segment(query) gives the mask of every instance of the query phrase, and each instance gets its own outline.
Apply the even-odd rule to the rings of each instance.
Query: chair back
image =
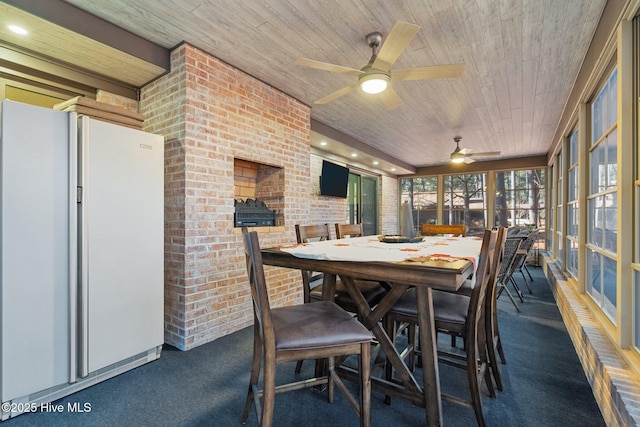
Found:
[[[329,224],[315,225],[309,225],[305,226],[297,224],[296,223],[295,227],[297,243],[307,243],[311,241],[319,241],[330,240],[331,238]]]
[[[504,245],[504,252],[497,278],[497,283],[504,283],[509,280],[508,273],[513,271],[512,268],[517,256],[517,252],[521,245],[522,241],[521,237],[511,237],[507,236]]]
[[[468,308],[467,317],[468,333],[475,335],[467,338],[469,344],[478,342],[479,335],[484,336],[484,325],[482,324],[485,298],[488,284],[490,279],[492,262],[494,258],[493,253],[495,249],[498,232],[497,230],[490,230],[486,229],[484,233],[478,264],[476,271],[476,282],[472,290]]]
[[[247,272],[248,274],[254,311],[254,327],[258,327],[266,350],[271,349],[275,350],[275,337],[267,288],[257,231],[248,232],[245,226],[243,229],[243,238]]]
[[[524,239],[520,247],[523,250],[528,254],[537,238],[538,234],[538,230],[534,230],[530,232],[529,232],[525,238]]]
[[[336,235],[337,239],[342,239],[347,236],[352,237],[359,237],[364,235],[362,223],[354,224],[342,224],[336,223],[335,226]]]
[[[498,276],[502,269],[502,264],[505,260],[506,250],[507,232],[505,227],[499,227],[495,236],[495,241],[490,261],[488,279],[485,294],[485,310],[484,315],[489,319],[495,312],[497,301],[497,286],[499,282]],[[486,322],[487,328],[493,327],[491,322]]]
[[[331,240],[330,228],[328,224],[314,225],[302,225],[296,224],[295,227],[297,243],[307,243],[311,241],[318,241]],[[308,304],[311,300],[311,284],[318,281],[323,280],[324,276],[322,272],[316,272],[305,270],[301,270],[303,285],[303,302]]]
[[[421,234],[424,236],[432,236],[450,234],[454,236],[465,236],[466,232],[466,224],[454,224],[450,225],[446,224],[421,224]]]

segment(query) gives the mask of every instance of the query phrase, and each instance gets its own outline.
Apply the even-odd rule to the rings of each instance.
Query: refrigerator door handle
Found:
[[[77,362],[78,350],[77,346],[78,340],[78,324],[77,320],[78,312],[78,229],[78,208],[75,199],[72,195],[74,194],[78,179],[77,162],[78,158],[77,147],[77,114],[72,112],[68,114],[69,128],[68,153],[69,153],[69,203],[68,207],[69,223],[69,273],[69,334],[70,338],[69,343],[69,383],[74,383],[77,381],[78,367]]]
[[[78,323],[79,327],[79,335],[78,339],[79,351],[79,375],[83,378],[88,376],[89,372],[88,347],[88,325],[89,321],[88,316],[88,271],[86,267],[88,258],[88,242],[85,206],[86,194],[81,190],[86,187],[86,179],[87,175],[85,169],[88,149],[87,144],[89,135],[88,116],[81,116],[78,134],[78,170],[77,194],[82,194],[82,199],[77,202],[78,221],[79,237],[78,241],[79,249],[79,254],[78,258],[81,266],[79,273],[79,314],[80,318]]]

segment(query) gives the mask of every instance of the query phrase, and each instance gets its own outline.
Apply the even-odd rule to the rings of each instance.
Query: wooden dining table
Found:
[[[386,243],[380,241],[381,236],[368,236],[352,239],[327,241],[262,249],[263,264],[274,266],[320,272],[324,272],[323,296],[324,300],[332,300],[335,293],[336,276],[339,276],[358,308],[359,320],[373,333],[386,357],[397,373],[397,379],[389,380],[372,376],[372,389],[393,397],[400,397],[426,409],[426,425],[441,426],[443,421],[432,297],[432,289],[456,291],[474,271],[480,251],[481,241],[471,237],[450,238],[444,237],[426,237],[423,241],[403,243],[399,240]],[[422,387],[407,366],[381,324],[383,317],[410,286],[416,287],[423,381]],[[374,280],[388,285],[389,290],[381,301],[374,307],[370,307],[354,281],[355,279]],[[345,375],[357,378],[357,373],[345,369]]]

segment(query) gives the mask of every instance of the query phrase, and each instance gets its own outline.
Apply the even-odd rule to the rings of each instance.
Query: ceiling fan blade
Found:
[[[420,27],[416,25],[400,21],[396,21],[392,28],[379,50],[377,56],[372,65],[372,67],[379,70],[388,71],[405,49],[414,37]]]
[[[466,164],[470,164],[474,162],[475,162],[475,160],[469,157],[465,157],[464,159],[464,163]]]
[[[467,156],[480,157],[499,156],[501,153],[500,151],[496,151],[494,152],[478,152],[470,153],[466,154]]]
[[[386,90],[379,94],[380,97],[385,104],[388,109],[392,109],[400,106],[403,102],[395,90],[389,85]]]
[[[462,64],[455,64],[432,66],[419,67],[406,69],[392,70],[390,74],[392,80],[421,80],[432,79],[453,78],[457,78],[461,77],[466,66],[463,62]]]
[[[356,82],[356,84],[349,86],[343,88],[318,100],[313,103],[317,104],[325,104],[334,100],[358,88],[358,84]]]
[[[357,76],[363,74],[363,71],[351,68],[333,64],[318,61],[304,58],[301,58],[295,61],[296,66],[297,65],[316,69],[338,73],[349,74]]]
[[[458,152],[465,155],[471,155],[472,153],[472,149],[468,148],[461,148]]]

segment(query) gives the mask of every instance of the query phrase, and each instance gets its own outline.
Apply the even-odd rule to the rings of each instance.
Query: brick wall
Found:
[[[259,169],[259,164],[242,160],[236,159],[234,161],[234,198],[237,199],[245,200],[249,198],[255,199],[258,173]]]
[[[320,187],[319,184],[319,178],[321,174],[323,157],[311,154],[311,161],[310,174],[311,176],[309,193],[311,198],[311,211],[309,219],[305,224],[327,223],[331,224],[339,222],[342,223],[348,222],[347,209],[347,200],[338,198],[331,197],[319,196]],[[393,177],[385,176],[378,177],[378,202],[379,206],[378,231],[381,234],[396,234],[399,232],[398,213],[399,206],[398,191],[398,179]],[[335,232],[331,226],[332,238],[335,238]],[[335,163],[340,163],[332,159],[331,161]]]
[[[234,159],[267,164],[282,169],[281,193],[284,226],[259,230],[262,246],[273,246],[296,241],[293,224],[307,220],[309,213],[310,108],[242,72],[185,43],[172,51],[171,72],[150,84],[141,91],[140,112],[145,114],[145,130],[165,135],[165,342],[184,350],[200,345],[252,324],[253,319],[240,232],[233,227],[234,173]],[[301,301],[300,272],[266,267],[272,306],[281,306]]]
[[[542,256],[542,266],[549,282],[568,333],[571,338],[587,379],[591,386],[604,420],[607,426],[640,426],[640,379],[635,371],[610,339],[576,290],[574,286],[567,281],[559,266],[549,258]]]
[[[323,158],[312,154],[310,157],[310,184],[306,191],[311,199],[310,214],[301,224],[306,225],[329,223],[332,235],[332,239],[336,238],[333,224],[338,222],[343,223],[347,222],[347,199],[323,196],[319,196],[320,188],[319,179],[322,169],[322,162]],[[333,160],[331,162],[339,163]]]
[[[378,191],[379,193],[379,221],[381,234],[396,234],[400,232],[399,219],[399,202],[398,179],[392,177],[382,176],[380,182]]]

